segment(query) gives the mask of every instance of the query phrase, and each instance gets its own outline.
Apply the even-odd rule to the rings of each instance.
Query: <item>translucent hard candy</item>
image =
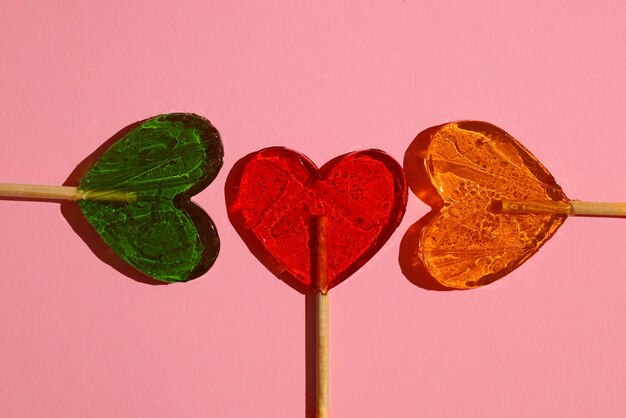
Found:
[[[428,274],[439,283],[450,288],[467,289],[491,283],[515,269],[535,253],[556,231],[566,218],[566,214],[515,214],[502,212],[502,201],[515,201],[526,200],[567,203],[568,199],[547,169],[523,146],[503,130],[486,122],[465,121],[445,124],[425,131],[410,146],[405,157],[405,167],[411,188],[434,209],[420,224],[418,244],[411,255],[413,266],[423,266]]]
[[[123,260],[141,272],[153,278],[166,282],[185,281],[198,277],[209,269],[219,253],[219,239],[215,226],[207,214],[190,201],[190,197],[203,189],[214,180],[222,165],[223,149],[218,132],[207,120],[197,115],[180,113],[156,116],[140,123],[111,145],[85,173],[78,186],[88,197],[90,193],[129,192],[136,198],[131,202],[109,202],[86,199],[78,203],[83,214],[109,247]]]
[[[399,224],[405,210],[407,195],[406,181],[401,167],[393,158],[381,151],[371,150],[350,153],[334,159],[319,169],[305,156],[284,148],[275,147],[262,150],[249,156],[234,180],[234,188],[227,195],[229,212],[234,225],[251,249],[270,269],[283,278],[294,280],[306,286],[319,288],[312,275],[312,259],[315,254],[315,217],[327,216],[328,285],[318,290],[326,291],[340,283],[368,261],[384,244]]]

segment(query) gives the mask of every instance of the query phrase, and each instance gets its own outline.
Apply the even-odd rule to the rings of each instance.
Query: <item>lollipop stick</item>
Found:
[[[600,202],[571,201],[572,213],[569,215],[584,216],[614,217],[626,217],[626,203]]]
[[[328,296],[320,292],[316,296],[317,326],[316,359],[317,374],[316,375],[316,400],[317,418],[328,418],[329,388],[329,357],[328,353],[329,349],[328,332]]]
[[[571,216],[621,217],[626,217],[626,203],[600,202],[587,202],[574,200],[569,202],[539,201],[528,200],[506,200],[502,202],[502,209],[504,213],[519,214],[527,214],[531,213],[542,214],[559,214]]]
[[[129,202],[136,201],[137,197],[134,193],[117,191],[96,190],[82,190],[76,187],[64,186],[37,185],[27,184],[14,184],[0,183],[0,197],[15,198],[42,199],[65,200],[73,200],[73,201],[86,199],[91,200],[117,202]]]
[[[316,393],[316,414],[317,418],[328,418],[329,390],[329,329],[328,322],[329,310],[327,290],[328,284],[328,277],[327,228],[328,218],[325,216],[320,216],[316,218],[316,259],[315,277],[319,290],[316,294],[315,300],[316,322],[316,343],[315,347],[316,375],[315,385]]]

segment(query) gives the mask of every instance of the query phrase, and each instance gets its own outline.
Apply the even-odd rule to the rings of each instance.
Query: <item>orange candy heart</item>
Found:
[[[435,284],[423,286],[433,288],[442,285],[448,288],[465,289],[486,285],[504,276],[519,266],[536,252],[556,231],[566,219],[566,214],[528,214],[523,216],[502,212],[502,201],[535,200],[568,204],[569,201],[551,174],[529,151],[503,130],[486,122],[465,121],[446,124],[425,130],[416,138],[406,152],[404,165],[411,189],[425,202],[432,207],[432,211],[410,228],[404,240],[405,274],[419,275],[417,282],[433,280]],[[412,244],[407,253],[407,241]]]

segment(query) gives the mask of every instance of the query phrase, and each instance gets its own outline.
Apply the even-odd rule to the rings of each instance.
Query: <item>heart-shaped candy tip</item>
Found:
[[[501,212],[501,202],[507,200],[553,201],[567,203],[568,199],[547,169],[521,144],[500,128],[485,122],[466,121],[449,123],[429,129],[420,134],[408,149],[405,158],[405,169],[411,187],[421,199],[433,207],[433,212],[419,224],[419,232],[413,228],[412,233],[419,240],[406,261],[411,267],[402,269],[431,277],[408,277],[419,283],[431,279],[447,288],[466,289],[486,285],[506,275],[538,251],[566,219],[566,215],[548,214],[513,214]]]
[[[78,186],[83,192],[113,191],[128,192],[137,197],[135,202],[115,203],[83,199],[78,203],[83,214],[109,247],[123,260],[141,272],[157,280],[168,282],[186,281],[200,276],[212,266],[219,252],[219,239],[215,226],[207,214],[189,200],[191,196],[199,192],[212,182],[222,166],[223,148],[218,131],[205,118],[192,114],[181,113],[156,116],[140,123],[112,145],[85,173]]]
[[[337,157],[319,169],[304,155],[284,148],[272,147],[252,154],[238,163],[240,170],[229,179],[232,189],[227,191],[227,204],[231,221],[250,249],[268,268],[295,288],[301,291],[307,287],[325,292],[347,278],[370,259],[384,244],[399,224],[404,214],[407,197],[406,181],[400,165],[386,153],[376,150],[355,152]],[[326,229],[328,264],[328,282],[326,286],[318,284],[312,272],[315,255],[315,221],[321,217],[327,217]]]

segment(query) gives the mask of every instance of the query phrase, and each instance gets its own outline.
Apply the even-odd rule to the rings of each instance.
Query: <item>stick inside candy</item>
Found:
[[[328,288],[328,267],[327,234],[328,216],[318,216],[313,218],[314,226],[313,230],[316,234],[314,253],[315,251],[315,263],[314,276],[318,289],[315,296],[316,326],[315,359],[316,363],[315,384],[315,390],[316,418],[324,418],[328,417],[329,390],[329,357],[328,296],[327,292]]]

